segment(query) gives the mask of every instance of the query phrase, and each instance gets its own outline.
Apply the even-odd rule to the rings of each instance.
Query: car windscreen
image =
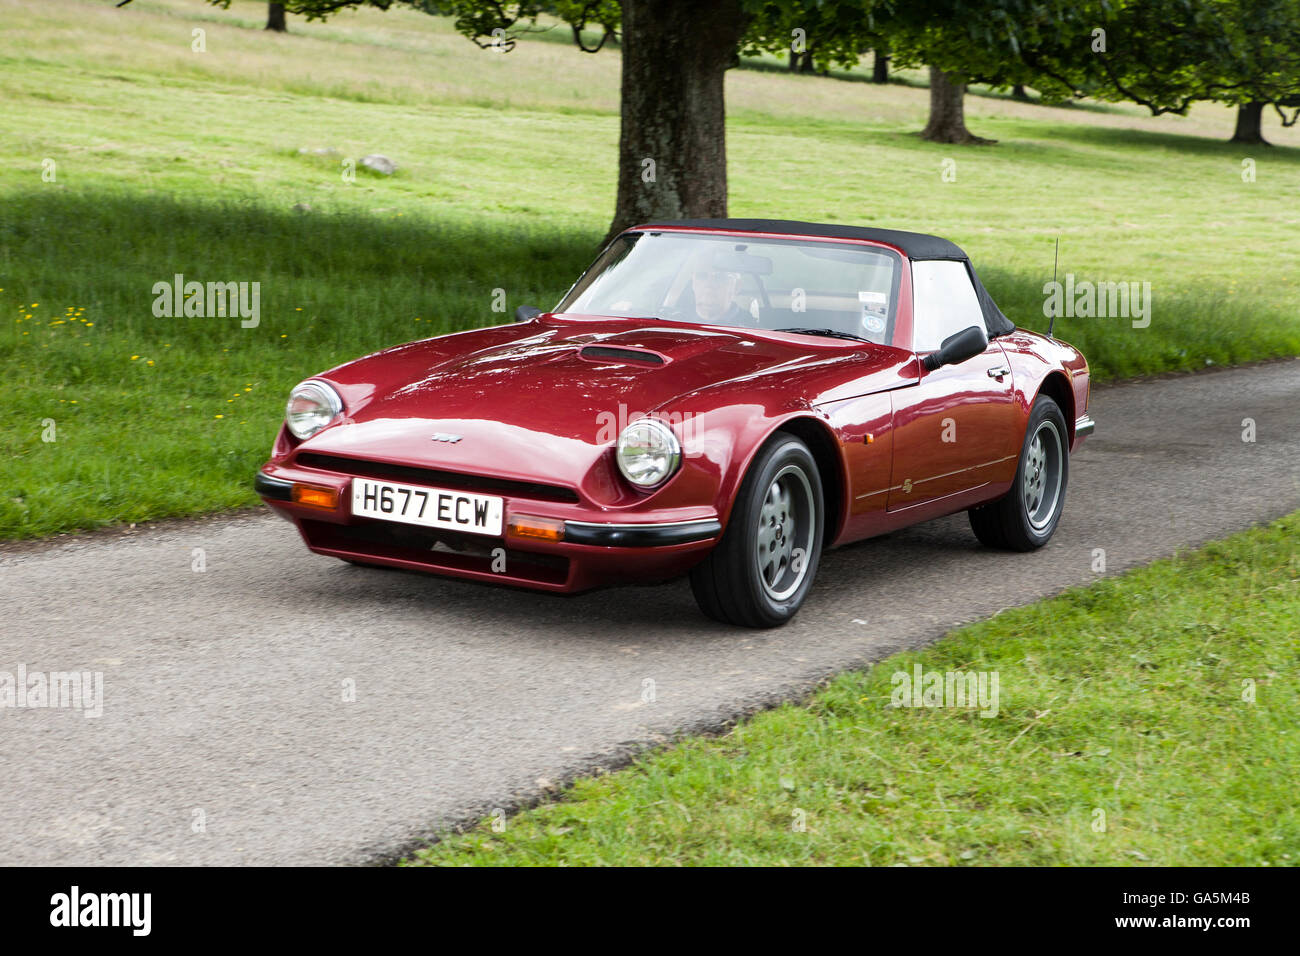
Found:
[[[886,248],[847,243],[694,233],[646,232],[623,234],[608,247],[565,297],[555,312],[655,318],[745,328],[813,330],[887,344],[892,337],[901,264],[899,255]]]

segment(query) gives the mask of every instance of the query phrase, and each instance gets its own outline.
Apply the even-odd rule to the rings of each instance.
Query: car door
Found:
[[[1019,450],[1018,420],[1010,365],[995,338],[979,356],[931,371],[922,368],[916,385],[893,391],[893,465],[887,510],[896,511],[956,495],[992,482],[1011,480]],[[913,350],[920,357],[937,350],[944,339],[973,325],[987,329],[966,261],[940,260],[911,262],[913,302]]]

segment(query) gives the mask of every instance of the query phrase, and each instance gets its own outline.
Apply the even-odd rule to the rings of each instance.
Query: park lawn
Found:
[[[864,671],[841,674],[807,700],[760,713],[717,737],[691,737],[635,760],[628,768],[575,781],[554,801],[450,835],[405,861],[414,865],[1296,865],[1300,860],[1300,812],[1295,799],[1295,768],[1300,765],[1300,518],[1300,511],[1271,524],[956,631],[925,650],[895,655]],[[894,707],[895,674],[914,675],[921,670],[998,675],[998,715],[986,718],[968,707]]]
[[[120,10],[97,0],[0,0],[0,77],[5,95],[5,136],[0,138],[0,372],[11,384],[0,422],[0,538],[20,538],[253,505],[251,477],[270,447],[289,388],[300,379],[352,357],[412,339],[505,321],[517,304],[553,305],[595,252],[613,210],[619,55],[583,55],[550,38],[528,38],[510,55],[481,51],[440,19],[408,10],[355,12],[321,25],[292,20],[288,37],[259,30],[265,4],[239,1],[228,12],[191,0],[138,0]],[[1042,293],[1059,237],[1062,277],[1152,283],[1150,327],[1134,329],[1129,318],[1059,319],[1056,334],[1086,351],[1098,380],[1300,354],[1300,317],[1295,309],[1300,207],[1283,199],[1300,191],[1300,131],[1267,128],[1278,147],[1246,151],[1225,143],[1232,117],[1218,106],[1197,107],[1189,117],[1150,119],[1126,107],[1047,108],[994,97],[970,97],[970,125],[999,145],[959,149],[920,142],[926,90],[741,69],[728,76],[731,214],[838,221],[938,232],[966,246],[1001,306],[1019,325],[1042,328]],[[180,273],[191,281],[260,282],[260,323],[244,329],[237,318],[155,318],[153,286]],[[361,171],[347,182],[342,162],[376,151],[401,164],[392,178]],[[193,29],[205,30],[205,53],[191,50]],[[1255,182],[1243,182],[1243,159],[1255,162]]]

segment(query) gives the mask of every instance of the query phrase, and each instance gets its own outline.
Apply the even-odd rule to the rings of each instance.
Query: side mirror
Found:
[[[961,363],[982,353],[988,347],[988,339],[985,330],[978,326],[971,326],[944,339],[939,350],[924,357],[922,363],[925,369],[932,371],[942,366]]]
[[[543,310],[527,305],[520,305],[515,312],[515,322],[525,322],[530,320],[541,314]]]

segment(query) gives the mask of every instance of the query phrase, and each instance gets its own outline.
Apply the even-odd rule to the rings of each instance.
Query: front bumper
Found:
[[[721,532],[721,524],[716,518],[682,522],[650,522],[627,524],[596,522],[566,521],[564,540],[575,543],[611,547],[660,547],[715,539]]]
[[[352,476],[305,467],[268,464],[255,476],[255,490],[272,509],[295,524],[308,547],[314,552],[354,561],[560,593],[571,593],[614,584],[654,582],[677,576],[704,558],[722,533],[722,524],[712,508],[696,508],[694,514],[642,512],[614,521],[593,506],[569,502],[548,502],[505,495],[505,529],[500,537],[462,533],[356,516],[350,510]],[[513,515],[564,522],[561,540],[551,541],[515,535],[509,530]],[[335,490],[338,504],[333,508],[314,507],[294,500],[294,484]]]
[[[274,501],[291,501],[292,481],[274,478],[260,471],[256,477],[254,483],[255,490],[261,497]]]

